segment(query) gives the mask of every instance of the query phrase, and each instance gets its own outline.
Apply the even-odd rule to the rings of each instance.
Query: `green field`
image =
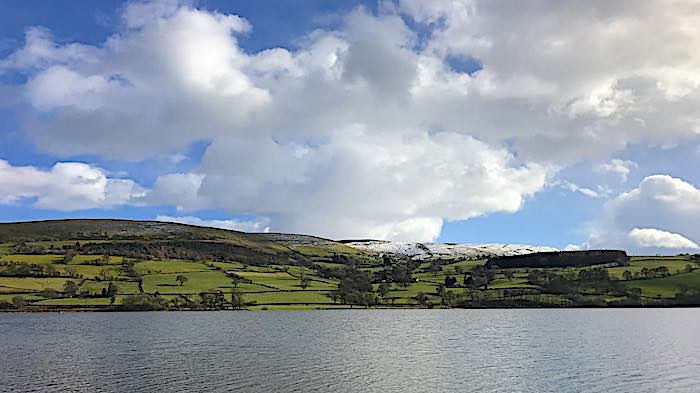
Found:
[[[203,263],[190,261],[176,260],[165,260],[163,261],[144,261],[136,263],[135,267],[138,272],[142,274],[166,274],[181,273],[202,272],[212,270]]]
[[[58,263],[62,259],[62,255],[33,255],[11,254],[0,257],[0,261],[5,262],[25,263],[30,264],[45,264]]]
[[[56,278],[52,277],[48,278],[22,277],[23,278],[15,277],[0,277],[0,292],[32,291],[39,292],[47,289],[60,290],[62,289],[67,279],[65,278]]]
[[[670,277],[644,280],[634,280],[626,282],[627,286],[641,288],[642,290],[642,295],[646,297],[652,297],[673,298],[681,285],[693,288],[700,288],[700,270],[696,270],[691,273],[684,273],[672,275]]]
[[[612,276],[622,279],[622,275],[625,270],[632,272],[630,273],[640,272],[644,268],[651,269],[666,266],[672,274],[683,271],[690,262],[687,258],[667,257],[663,258],[642,258],[644,259],[636,258],[632,258],[629,266],[609,268],[608,270]]]

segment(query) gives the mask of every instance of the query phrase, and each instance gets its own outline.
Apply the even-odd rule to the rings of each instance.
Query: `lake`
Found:
[[[700,392],[700,309],[541,309],[537,310],[368,310],[245,312],[82,313],[0,313],[0,391],[75,392],[347,392],[660,392]]]

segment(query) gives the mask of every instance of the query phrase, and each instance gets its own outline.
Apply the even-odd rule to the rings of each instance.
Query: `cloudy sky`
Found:
[[[143,2],[87,1],[29,1],[0,3],[0,221],[82,217],[105,217],[166,220],[252,231],[301,232],[329,237],[429,241],[527,243],[567,248],[621,247],[639,254],[697,251],[700,235],[700,1],[443,1],[397,0],[355,2],[322,0],[261,2],[212,0]]]

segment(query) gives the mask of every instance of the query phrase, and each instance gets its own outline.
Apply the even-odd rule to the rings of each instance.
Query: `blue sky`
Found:
[[[700,56],[691,49],[700,44],[700,32],[678,28],[697,20],[683,1],[667,8],[662,19],[654,1],[633,10],[615,9],[594,2],[582,18],[579,4],[567,3],[553,9],[542,4],[421,2],[413,1],[317,1],[154,1],[150,2],[36,1],[0,2],[0,222],[85,217],[160,219],[247,230],[301,232],[336,238],[370,237],[397,240],[542,244],[561,248],[620,247],[639,253],[672,253],[696,250],[700,234],[693,224],[700,216],[700,176],[697,171],[700,124]]]

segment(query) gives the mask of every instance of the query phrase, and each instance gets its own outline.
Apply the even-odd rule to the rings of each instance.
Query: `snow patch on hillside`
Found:
[[[550,247],[519,244],[467,244],[433,243],[399,242],[383,241],[372,241],[349,242],[345,244],[363,251],[379,253],[387,253],[407,255],[413,259],[418,260],[423,260],[432,258],[451,259],[479,259],[500,256],[529,254],[539,252],[543,252],[558,251],[558,249]]]

